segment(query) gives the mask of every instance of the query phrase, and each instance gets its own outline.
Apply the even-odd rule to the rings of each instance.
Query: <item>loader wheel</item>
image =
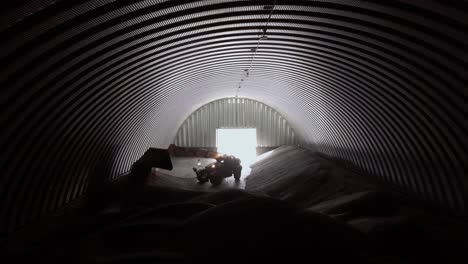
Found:
[[[197,178],[200,183],[206,183],[208,180],[208,176],[206,172],[201,172],[203,173],[197,174]]]
[[[236,168],[233,172],[235,180],[239,180],[241,177],[241,175],[242,167],[238,167],[240,168]]]
[[[213,185],[217,185],[221,184],[221,183],[223,179],[224,178],[219,175],[217,174],[213,176],[210,179],[211,184]]]

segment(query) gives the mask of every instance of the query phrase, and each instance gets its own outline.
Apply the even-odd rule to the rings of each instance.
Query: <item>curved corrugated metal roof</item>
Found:
[[[331,156],[347,159],[385,180],[427,201],[447,206],[457,212],[466,212],[467,192],[467,115],[468,9],[464,1],[445,4],[441,1],[358,1],[354,0],[276,1],[273,9],[267,7],[275,1],[173,1],[151,0],[131,1],[99,0],[77,1],[37,1],[20,1],[2,9],[0,28],[1,145],[2,151],[0,189],[2,232],[10,231],[71,200],[83,193],[88,178],[104,160],[106,173],[111,177],[123,172],[150,146],[166,147],[173,138],[180,123],[194,110],[211,100],[238,95],[263,102],[283,113],[306,141]],[[268,39],[258,41],[265,27]]]

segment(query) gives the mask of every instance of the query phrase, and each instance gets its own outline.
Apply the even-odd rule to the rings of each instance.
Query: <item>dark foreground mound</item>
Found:
[[[364,263],[368,244],[364,235],[349,226],[320,213],[308,212],[282,201],[266,197],[246,197],[224,203],[193,216],[185,223],[184,228],[187,255],[191,260],[213,262],[222,262],[237,263],[246,261],[274,259],[272,260],[299,261],[309,259],[332,262],[353,261]]]
[[[374,254],[381,256],[386,256],[394,261],[402,261],[410,263],[436,262],[443,263],[468,263],[465,251],[468,244],[468,230],[466,221],[459,218],[449,217],[445,213],[426,208],[422,204],[386,187],[379,182],[349,165],[341,162],[333,161],[308,149],[289,146],[279,148],[271,153],[268,157],[253,165],[251,174],[246,181],[246,190],[263,192],[271,197],[290,202],[314,212],[320,212],[348,225],[364,234],[371,243]]]
[[[45,219],[42,224],[22,231],[11,237],[4,246],[2,263],[42,262],[47,263],[260,263],[272,262],[297,263],[301,262],[334,263],[467,263],[466,250],[468,243],[467,224],[459,219],[442,215],[421,206],[400,194],[382,187],[378,182],[343,167],[306,149],[291,147],[282,147],[267,158],[254,165],[251,174],[246,182],[246,190],[235,189],[202,191],[176,187],[178,183],[174,181],[162,186],[149,186],[134,201],[138,202],[131,207],[120,205],[119,187],[105,196],[112,202],[103,208],[96,207],[64,211],[61,215]]]

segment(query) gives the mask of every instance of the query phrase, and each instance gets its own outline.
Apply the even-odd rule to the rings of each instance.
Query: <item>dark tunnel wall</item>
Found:
[[[60,1],[36,0],[1,4],[0,42],[1,132],[0,232],[4,235],[62,206],[85,192],[88,180],[98,177],[114,178],[125,171],[150,146],[166,147],[174,137],[178,127],[189,114],[207,102],[237,95],[263,102],[277,109],[298,131],[307,142],[325,154],[350,161],[387,182],[435,205],[442,205],[457,213],[466,214],[468,186],[467,179],[467,129],[468,9],[465,1],[347,1],[343,0],[315,1],[166,1],[162,0],[120,1],[106,0]],[[267,38],[261,38],[265,30]]]

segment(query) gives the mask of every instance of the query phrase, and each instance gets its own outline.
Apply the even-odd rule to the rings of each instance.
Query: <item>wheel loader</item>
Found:
[[[223,179],[229,177],[234,176],[235,180],[240,180],[242,168],[240,159],[232,155],[221,155],[216,158],[216,162],[211,163],[206,166],[202,169],[193,168],[197,178],[200,183],[204,183],[208,181],[214,185],[219,185]]]

